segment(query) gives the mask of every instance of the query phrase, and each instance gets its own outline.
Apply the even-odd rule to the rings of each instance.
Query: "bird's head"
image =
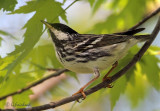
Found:
[[[43,21],[41,20],[42,23],[46,25],[49,30],[51,34],[52,39],[55,40],[53,39],[64,40],[68,40],[69,39],[69,35],[76,34],[77,34],[77,32],[71,28],[66,25],[59,23],[49,23],[45,21]]]

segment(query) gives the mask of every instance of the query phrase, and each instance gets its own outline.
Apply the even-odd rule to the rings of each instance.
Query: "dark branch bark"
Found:
[[[58,76],[67,71],[69,71],[67,69],[63,69],[61,70],[60,70],[42,79],[36,82],[35,82],[28,86],[15,92],[8,94],[4,96],[0,97],[0,100],[6,99],[7,97],[11,96],[22,93],[23,92],[37,85],[38,85],[46,80],[50,79],[50,78]]]
[[[122,69],[114,75],[111,78],[111,80],[105,81],[97,85],[92,88],[85,91],[85,94],[88,95],[93,93],[103,88],[105,88],[110,84],[119,78],[127,72],[131,67],[135,65],[137,61],[141,59],[141,58],[147,50],[153,41],[156,37],[158,33],[160,30],[160,16],[158,20],[158,21],[151,35],[151,37],[150,41],[147,41],[139,51],[127,65]],[[76,100],[81,98],[82,96],[82,94],[78,94],[73,96],[67,97],[61,100],[56,102],[52,102],[48,104],[43,105],[35,107],[27,108],[15,109],[18,111],[37,111],[53,108],[63,105]],[[146,18],[150,19],[153,15],[151,14],[152,16],[147,17],[138,24],[131,28],[132,29],[136,28],[137,27],[146,21]],[[5,109],[7,110],[3,109],[3,110],[1,108],[1,111],[14,111],[13,109]],[[157,11],[156,13],[158,13],[160,10],[160,8],[158,9],[159,11],[155,10]],[[152,12],[154,13],[156,12]]]

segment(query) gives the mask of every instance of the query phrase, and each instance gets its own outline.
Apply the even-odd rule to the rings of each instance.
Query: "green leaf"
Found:
[[[56,57],[55,52],[53,45],[54,44],[47,44],[39,46],[38,46],[33,49],[24,60],[23,64],[28,67],[23,71],[27,72],[30,71],[34,71],[34,76],[39,77],[37,78],[41,78],[44,74],[45,71],[47,71],[46,68],[57,68],[55,69],[62,67],[62,66],[59,62]],[[43,42],[44,44],[44,39]],[[24,70],[24,67],[23,68]]]
[[[125,92],[127,84],[127,80],[126,80],[125,76],[122,76],[121,78],[116,81],[113,87],[113,88],[110,89],[110,95],[111,105],[111,109],[113,109],[117,101],[117,99],[118,101],[122,93],[123,94]]]
[[[144,99],[146,94],[147,94],[148,86],[147,81],[145,77],[145,76],[142,75],[142,70],[140,66],[141,65],[137,63],[136,66],[136,70],[134,76],[135,74],[135,84],[130,84],[129,82],[127,88],[126,93],[130,99],[131,103],[132,103],[132,107],[133,107],[137,106],[140,100]]]
[[[8,104],[10,103],[6,103],[6,99],[2,100],[0,102],[0,108],[4,108],[10,105]]]
[[[0,0],[0,10],[3,9],[3,11],[13,11],[17,3],[17,1],[15,0]]]
[[[159,73],[160,69],[158,65],[158,61],[159,63],[160,61],[156,56],[148,54],[144,55],[146,56],[143,56],[142,60],[140,61],[140,65],[142,68],[142,72],[146,74],[147,78],[151,84],[152,85],[154,85],[152,86],[158,90],[159,88],[160,90],[160,82],[159,84],[160,78]]]
[[[32,77],[28,74],[23,74],[13,75],[14,74],[10,75],[10,76],[7,80],[7,81],[2,84],[1,85],[0,90],[3,92],[0,93],[0,97],[10,93],[18,90],[23,88],[28,84],[26,83],[30,82],[34,80],[33,77]]]
[[[24,57],[28,54],[30,50],[27,50],[24,52],[14,60],[14,61],[4,68],[4,70],[7,70],[7,72],[4,79],[5,81],[9,75],[13,70],[19,63],[22,59],[23,60]]]
[[[39,0],[37,1],[28,1],[26,5],[21,7],[13,12],[12,14],[21,13],[26,13],[35,12],[35,13],[32,17],[25,25],[26,26],[22,27],[26,29],[26,31],[24,35],[25,38],[23,44],[22,42],[21,46],[16,47],[16,50],[14,52],[10,53],[10,55],[14,55],[18,53],[21,53],[19,57],[12,63],[5,68],[9,70],[8,71],[6,75],[6,77],[11,73],[18,63],[19,64],[33,48],[40,38],[41,34],[42,36],[43,24],[39,21],[42,20],[47,19],[48,21],[52,21],[56,17],[63,11],[64,11],[61,6],[62,4],[58,2],[56,2],[52,0]],[[66,16],[63,14],[59,17],[62,17],[62,19],[66,20]],[[55,21],[58,22],[58,19]]]
[[[6,72],[5,67],[6,67],[13,62],[16,57],[15,56],[8,56],[0,60],[0,76],[5,76],[5,73],[4,72]],[[2,82],[1,80],[0,82]],[[3,73],[2,72],[3,72]]]
[[[62,67],[62,66],[59,61],[58,61],[56,57],[55,50],[52,44],[45,44],[47,45],[38,46],[32,50],[28,57],[27,56],[26,60],[30,60],[31,62],[42,66],[43,67],[47,68],[48,64],[51,63],[53,67],[53,68],[57,68]]]
[[[8,80],[2,83],[4,84],[0,84],[0,91],[1,89],[0,97],[1,97],[8,94],[19,90],[27,86],[28,84],[29,83],[35,79],[32,77],[31,76],[29,73],[22,73],[24,74],[10,75],[11,76],[7,79]],[[16,104],[15,107],[26,107],[21,103],[27,104],[25,103],[29,103],[29,95],[32,94],[30,90],[26,91],[20,94],[13,96],[13,102],[11,103],[8,102],[4,104],[5,103],[1,104],[2,106],[2,107],[7,105],[8,107],[14,104]],[[20,104],[22,105],[18,105],[19,104]]]
[[[20,94],[13,96],[12,106],[14,106],[16,108],[23,108],[31,106],[29,95],[33,94],[31,90],[28,90],[26,91],[21,94]]]

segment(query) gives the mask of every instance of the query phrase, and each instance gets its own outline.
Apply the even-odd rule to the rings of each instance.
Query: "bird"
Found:
[[[136,35],[135,34],[140,32],[146,28],[139,28],[122,32],[118,33],[108,34],[81,34],[64,24],[60,23],[50,23],[43,20],[40,21],[44,24],[45,24],[49,31],[54,44],[55,49],[57,58],[64,67],[69,70],[78,73],[92,73],[95,77],[92,79],[82,87],[75,93],[72,95],[75,95],[81,93],[83,97],[83,99],[86,98],[86,94],[84,92],[85,88],[87,87],[93,82],[97,79],[98,79],[100,75],[100,71],[101,71],[108,68],[111,66],[113,66],[103,78],[103,82],[111,78],[107,76],[118,66],[118,61],[124,57],[132,46],[136,45],[137,43],[150,40],[151,36],[150,34]],[[108,85],[109,88],[112,85]]]

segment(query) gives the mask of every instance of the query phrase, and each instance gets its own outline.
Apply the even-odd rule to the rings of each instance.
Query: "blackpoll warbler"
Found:
[[[56,51],[57,57],[62,64],[65,68],[77,73],[92,73],[96,76],[95,77],[85,85],[77,92],[74,94],[82,93],[82,94],[85,99],[86,95],[83,91],[87,86],[97,79],[100,75],[99,71],[103,70],[107,68],[112,65],[112,67],[108,73],[104,76],[103,81],[110,78],[108,76],[113,69],[118,65],[117,61],[124,57],[127,53],[128,50],[134,45],[139,42],[146,41],[150,39],[150,35],[133,35],[143,30],[145,29],[143,28],[136,29],[134,30],[130,30],[126,32],[111,34],[101,34],[97,35],[93,34],[80,34],[66,25],[58,23],[48,23],[44,21],[42,21],[49,29]]]

